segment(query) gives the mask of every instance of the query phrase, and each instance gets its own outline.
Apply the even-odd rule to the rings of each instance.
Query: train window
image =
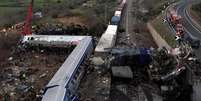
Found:
[[[71,95],[70,97],[71,101],[74,97],[74,95]]]
[[[73,101],[78,101],[78,98],[74,95],[73,95],[69,98]]]
[[[71,97],[69,98],[72,99],[73,95],[69,89],[67,91],[67,95]]]
[[[33,36],[32,38],[31,36],[30,40],[34,40]]]
[[[73,86],[75,83],[74,78],[71,83],[72,83]]]
[[[78,74],[76,74],[74,78],[74,80],[77,80]]]
[[[69,89],[67,89],[66,94],[69,96],[71,94]]]
[[[80,69],[78,69],[77,72],[77,74],[80,74]]]
[[[75,75],[76,78],[80,73],[78,69]]]

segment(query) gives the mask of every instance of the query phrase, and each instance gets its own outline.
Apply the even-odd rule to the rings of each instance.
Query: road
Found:
[[[177,11],[184,19],[184,20],[183,24],[186,30],[190,36],[198,38],[201,40],[201,33],[200,29],[197,28],[190,17],[189,16],[187,12],[187,8],[189,1],[185,0],[182,0],[184,1],[179,4],[181,5],[178,5],[177,10]]]
[[[190,16],[187,11],[188,4],[193,3],[192,0],[184,0],[177,6],[177,10],[178,14],[180,14],[183,18],[183,24],[184,28],[188,35],[194,38],[196,38],[200,40],[201,40],[201,29],[199,29],[199,28]],[[193,89],[194,92],[192,96],[193,96],[193,101],[200,101],[201,99],[201,95],[200,97],[201,91],[201,84],[197,83],[199,84],[194,83],[193,87],[194,91]],[[198,50],[194,49],[196,55],[200,60],[201,58],[201,48],[197,49]]]
[[[189,18],[189,15],[187,11],[188,4],[192,3],[192,0],[185,0],[181,1],[181,3],[177,6],[177,10],[178,14],[180,14],[183,18],[183,23],[184,29],[190,37],[201,40],[201,29],[198,28],[191,18],[190,16]],[[201,58],[201,48],[197,49],[194,49],[196,55],[200,60]]]

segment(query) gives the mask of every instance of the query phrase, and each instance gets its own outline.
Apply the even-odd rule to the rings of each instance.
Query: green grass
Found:
[[[95,37],[96,35],[100,35],[102,34],[111,18],[114,14],[115,9],[117,6],[117,0],[61,0],[62,3],[57,3],[58,0],[35,0],[34,5],[34,12],[38,11],[42,11],[43,15],[44,15],[42,19],[38,20],[33,20],[31,25],[35,25],[43,23],[48,23],[50,24],[59,23],[56,18],[60,17],[64,17],[69,16],[67,17],[73,16],[77,16],[82,17],[88,21],[87,24],[90,26],[89,31],[90,33],[94,33]],[[25,2],[20,6],[12,6],[14,5],[18,5],[20,4],[15,1],[17,0],[3,0],[0,2],[0,18],[4,20],[0,20],[0,28],[1,30],[1,26],[13,25],[13,24],[24,21],[24,20],[26,16],[27,10],[30,0],[21,0]],[[1,6],[2,5],[8,5],[10,6],[6,7]],[[86,6],[82,6],[84,2]],[[48,3],[46,2],[49,1]]]
[[[166,7],[167,7],[171,4],[177,2],[181,0],[144,0],[144,3],[149,11],[148,13],[144,14],[143,13],[138,15],[138,18],[146,22],[150,20],[152,20],[156,18],[159,14],[162,14],[160,13],[166,9]]]
[[[16,0],[1,0],[0,5],[0,28],[7,26],[9,26],[16,23],[23,21],[25,19],[27,12],[27,10],[31,0],[18,0],[18,1]],[[34,11],[35,11],[39,10],[43,8],[44,4],[48,3],[46,2],[48,1],[49,4],[53,4],[57,3],[57,0],[39,0],[34,0]],[[21,3],[17,2],[20,1],[21,1]],[[62,1],[64,0],[59,0]]]
[[[193,20],[194,18],[201,27],[201,1],[200,3],[189,6],[188,10],[190,13],[190,14],[193,18]]]
[[[164,14],[162,14],[160,15],[152,21],[152,24],[153,26],[156,30],[162,37],[165,41],[166,40],[167,43],[172,47],[176,47],[177,43],[175,40],[175,37],[174,36],[168,27],[168,25],[167,24],[163,22]]]

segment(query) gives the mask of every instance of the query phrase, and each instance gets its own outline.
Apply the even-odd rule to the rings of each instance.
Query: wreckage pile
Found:
[[[153,58],[153,62],[149,65],[148,71],[149,75],[151,81],[157,85],[160,90],[159,94],[162,96],[164,101],[182,101],[186,100],[187,101],[191,101],[192,87],[192,81],[189,79],[192,77],[191,73],[192,72],[187,69],[193,67],[189,67],[188,63],[189,61],[184,59],[192,58],[191,56],[183,57],[185,52],[178,48],[177,50],[176,48],[176,54],[169,54],[167,50],[165,49],[160,50],[158,53],[154,54]]]
[[[54,48],[34,47],[25,47],[21,45],[18,45],[17,48],[14,48],[11,53],[10,57],[6,60],[2,62],[1,61],[0,68],[1,66],[0,73],[0,88],[1,86],[0,93],[0,101],[40,101],[42,96],[43,91],[45,87],[49,81],[51,79],[58,69],[62,64],[73,49],[73,47],[65,48]]]
[[[91,60],[91,65],[89,70],[84,79],[81,83],[79,90],[79,92],[85,92],[83,96],[81,93],[80,97],[82,98],[99,101],[103,100],[130,101],[130,100],[135,101],[141,101],[142,99],[146,99],[156,101],[191,101],[191,97],[193,89],[193,84],[196,82],[200,82],[201,72],[201,63],[196,58],[191,48],[187,47],[180,47],[169,51],[164,48],[159,50],[155,49],[147,49],[131,48],[125,49],[127,48],[122,48],[112,49],[111,53],[106,56],[108,57],[93,57]],[[90,88],[87,87],[90,85]],[[90,91],[87,90],[90,89]]]

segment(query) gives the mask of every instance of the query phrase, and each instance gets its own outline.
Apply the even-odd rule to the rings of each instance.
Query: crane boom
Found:
[[[24,29],[22,34],[25,35],[31,35],[32,33],[31,29],[31,25],[33,14],[33,6],[34,0],[31,0],[30,4],[28,8],[27,16],[25,22]]]

